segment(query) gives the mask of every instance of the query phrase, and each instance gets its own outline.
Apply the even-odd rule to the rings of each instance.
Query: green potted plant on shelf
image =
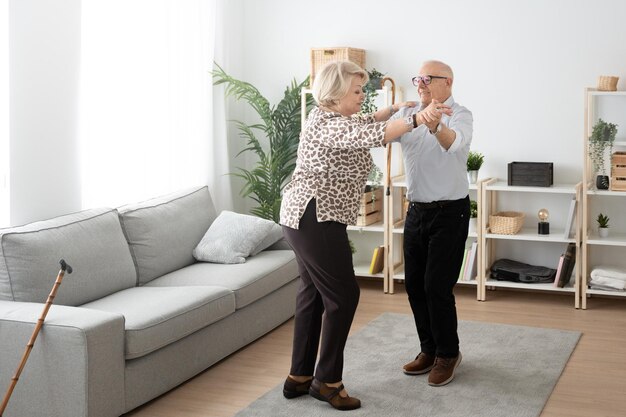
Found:
[[[599,213],[597,219],[596,219],[598,226],[598,232],[600,237],[604,238],[608,236],[609,232],[609,220],[610,220],[608,216],[603,214],[604,213]]]
[[[469,151],[467,160],[467,164],[468,180],[470,184],[475,184],[477,180],[478,172],[484,162],[484,155],[478,152],[473,151]]]
[[[382,89],[382,81],[385,74],[380,72],[374,68],[371,70],[367,70],[369,78],[369,82],[363,87],[363,90],[365,95],[364,100],[361,106],[361,114],[369,114],[377,111],[377,107],[374,103],[375,98],[378,96],[377,90]]]
[[[249,124],[235,120],[241,137],[247,140],[246,147],[239,152],[237,156],[247,151],[255,153],[257,160],[253,169],[239,168],[239,172],[230,174],[240,178],[245,182],[241,192],[242,196],[251,198],[259,205],[251,209],[251,213],[260,217],[278,222],[282,197],[282,191],[294,171],[301,128],[301,90],[309,85],[308,77],[300,84],[294,79],[284,92],[284,96],[277,105],[271,106],[268,100],[251,84],[234,78],[227,74],[219,65],[215,64],[216,69],[210,72],[213,77],[214,85],[224,84],[226,96],[232,96],[239,100],[245,100],[256,112],[261,119],[259,123]],[[313,108],[314,101],[311,95],[306,95],[306,112]]]
[[[609,189],[609,178],[606,172],[605,158],[608,150],[608,154],[611,154],[617,131],[617,125],[612,123],[608,123],[600,118],[593,127],[591,135],[589,139],[589,156],[591,160],[596,178],[596,185],[597,189]]]
[[[476,233],[477,229],[477,219],[478,209],[477,202],[474,200],[470,200],[470,213],[469,228],[468,233]]]

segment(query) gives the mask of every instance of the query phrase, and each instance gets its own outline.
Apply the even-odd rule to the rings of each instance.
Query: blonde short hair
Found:
[[[325,65],[316,76],[313,85],[313,96],[319,106],[331,107],[338,104],[339,100],[347,94],[352,82],[352,76],[360,76],[365,86],[369,79],[368,73],[355,63],[348,61],[334,61]]]

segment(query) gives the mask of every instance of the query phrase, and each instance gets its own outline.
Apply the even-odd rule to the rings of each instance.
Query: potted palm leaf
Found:
[[[251,198],[259,205],[251,209],[251,213],[259,217],[279,222],[282,191],[294,171],[301,128],[301,92],[309,83],[308,77],[300,84],[294,79],[284,92],[284,96],[277,105],[271,106],[268,100],[251,84],[234,78],[227,74],[219,65],[215,64],[216,68],[212,73],[214,85],[224,84],[226,96],[232,96],[239,100],[244,100],[253,108],[261,119],[261,123],[249,124],[235,120],[240,136],[247,141],[246,146],[237,155],[247,152],[255,153],[257,161],[252,169],[240,168],[238,172],[230,174],[242,178],[244,185],[241,191],[242,196]],[[314,101],[311,95],[306,95],[306,112],[313,107]]]

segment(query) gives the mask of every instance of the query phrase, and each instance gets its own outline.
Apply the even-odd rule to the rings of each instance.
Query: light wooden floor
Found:
[[[592,298],[588,300],[588,310],[575,310],[571,296],[505,290],[489,291],[485,302],[475,301],[475,288],[456,288],[458,314],[460,320],[482,321],[582,331],[582,336],[543,412],[542,417],[566,416],[571,417],[626,417],[626,298]],[[186,383],[128,414],[135,417],[230,417],[279,383],[283,382],[289,368],[293,321],[292,319],[259,340],[235,353]],[[362,290],[360,302],[352,329],[356,331],[383,312],[411,313],[403,286],[397,285],[395,295],[384,295],[381,282],[360,281]],[[366,403],[368,398],[360,398]]]

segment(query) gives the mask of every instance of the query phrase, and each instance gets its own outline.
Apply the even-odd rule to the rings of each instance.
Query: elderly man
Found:
[[[469,110],[455,102],[452,96],[454,76],[451,68],[441,61],[426,61],[412,80],[420,97],[420,105],[414,108],[405,107],[395,114],[394,118],[407,117],[420,110],[428,110],[420,114],[428,115],[425,124],[401,136],[400,141],[404,157],[407,185],[407,197],[410,202],[405,222],[404,235],[405,286],[414,316],[420,343],[419,353],[415,359],[403,367],[405,374],[414,375],[429,373],[428,382],[430,386],[444,386],[453,380],[455,370],[461,361],[457,328],[457,317],[453,289],[459,274],[467,236],[470,209],[466,165],[472,137],[473,119]],[[446,114],[446,105],[453,111],[451,115]]]

